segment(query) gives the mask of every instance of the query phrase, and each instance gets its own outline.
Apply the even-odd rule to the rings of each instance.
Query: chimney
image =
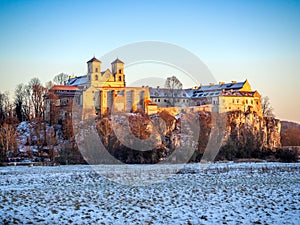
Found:
[[[209,83],[209,86],[214,86],[214,83]]]
[[[237,83],[234,79],[232,82],[232,84],[236,84]]]
[[[225,82],[219,82],[219,84],[220,86],[225,84]]]

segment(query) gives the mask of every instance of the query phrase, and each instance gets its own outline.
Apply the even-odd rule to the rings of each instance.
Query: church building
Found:
[[[170,108],[177,108],[176,113],[183,110],[196,111],[207,110],[222,113],[239,110],[245,112],[255,111],[260,116],[262,116],[262,110],[259,93],[252,90],[248,80],[241,82],[233,81],[229,83],[220,82],[219,84],[200,85],[194,88],[173,90],[159,87],[155,88],[146,86],[138,87],[127,87],[125,82],[124,63],[118,58],[111,63],[111,69],[102,70],[101,65],[101,61],[94,57],[87,62],[87,74],[83,76],[72,76],[65,85],[55,85],[50,89],[45,97],[46,113],[46,121],[61,121],[68,117],[71,118],[75,108],[79,112],[82,119],[92,118],[98,115],[101,116],[106,114],[122,112],[131,112],[142,111],[149,115],[165,110],[170,111]]]
[[[83,119],[94,117],[98,115],[103,115],[108,113],[127,112],[133,112],[139,110],[141,110],[149,114],[157,113],[157,105],[151,102],[149,92],[149,87],[126,87],[124,68],[124,63],[118,58],[111,63],[111,69],[102,70],[101,65],[101,61],[94,57],[87,62],[87,74],[83,76],[76,76],[70,77],[66,85],[55,85],[48,91],[48,95],[46,97],[46,119],[50,120],[51,112],[56,111],[59,117],[63,118],[72,114],[71,110],[77,107],[81,110]],[[58,109],[53,111],[53,107]]]

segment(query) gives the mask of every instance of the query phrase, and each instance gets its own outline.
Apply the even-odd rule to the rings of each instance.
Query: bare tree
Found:
[[[15,114],[19,121],[23,121],[28,120],[28,113],[27,111],[29,107],[29,104],[27,92],[27,86],[23,84],[18,84],[15,90],[15,95],[14,104]]]
[[[271,105],[270,100],[268,96],[263,96],[265,97],[261,97],[261,101],[262,111],[264,117],[273,117],[275,116],[273,112],[273,107]]]
[[[182,87],[182,84],[176,76],[171,76],[173,77],[168,77],[165,83],[165,88],[167,88],[169,92],[170,102],[171,106],[175,107],[176,101],[178,96],[181,91]]]
[[[9,100],[9,94],[8,92],[2,93],[0,91],[0,123],[1,123],[8,117],[12,114],[11,109],[12,107]]]
[[[57,75],[53,78],[54,83],[58,84],[59,85],[65,85],[69,78],[69,77],[68,75],[64,73],[61,73]]]
[[[30,82],[29,83],[29,88],[31,99],[32,104],[34,111],[34,117],[37,118],[42,118],[44,110],[44,97],[46,90],[41,84],[40,80],[37,78],[32,78]]]
[[[45,88],[48,90],[52,88],[54,84],[52,81],[49,81],[45,83]]]
[[[15,154],[16,146],[17,131],[16,130],[15,124],[11,123],[8,121],[9,122],[5,122],[4,124],[0,126],[0,143],[1,161],[7,161],[7,156],[8,152],[11,152]]]
[[[25,116],[25,120],[29,120],[33,115],[32,114],[33,110],[32,109],[31,92],[31,88],[29,84],[28,85],[24,85],[23,96],[23,111]]]

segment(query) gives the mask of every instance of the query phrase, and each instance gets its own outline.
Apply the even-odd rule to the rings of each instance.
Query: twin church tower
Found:
[[[87,62],[88,67],[87,74],[87,86],[102,87],[126,87],[125,80],[124,67],[124,63],[119,59],[118,58],[111,63],[112,67],[112,70],[106,69],[105,71],[101,71],[101,61],[94,57],[92,59]]]

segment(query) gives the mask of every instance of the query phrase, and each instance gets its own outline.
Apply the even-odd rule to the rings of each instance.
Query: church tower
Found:
[[[114,77],[116,85],[118,83],[120,87],[125,87],[125,82],[124,67],[124,63],[120,60],[117,58],[116,60],[111,63],[112,67],[112,73]]]
[[[88,69],[87,78],[87,82],[88,86],[95,86],[95,87],[100,85],[101,66],[101,61],[94,57],[92,59],[87,62]]]

